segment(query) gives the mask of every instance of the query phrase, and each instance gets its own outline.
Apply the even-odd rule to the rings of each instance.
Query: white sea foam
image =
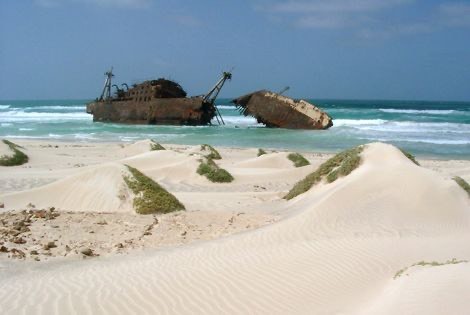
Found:
[[[123,141],[128,142],[134,141],[138,139],[140,139],[140,137],[136,136],[120,136],[119,139]]]
[[[222,109],[231,109],[233,110],[237,108],[233,105],[217,105],[217,108]]]
[[[3,136],[6,138],[23,139],[46,139],[49,137],[45,135],[41,136],[35,136],[17,135],[7,135]]]
[[[419,122],[403,121],[404,122],[395,121],[390,121],[385,124],[381,125],[356,126],[356,129],[367,131],[393,132],[412,133],[448,133],[465,134],[470,133],[470,124],[448,123]]]
[[[402,142],[425,143],[429,144],[450,145],[463,145],[470,144],[470,140],[464,139],[457,140],[451,139],[443,139],[421,138],[391,138],[389,139],[385,138],[363,137],[361,139],[373,141],[377,141],[388,142],[392,141],[395,142]]]
[[[165,141],[177,138],[187,137],[185,136],[191,135],[191,133],[179,134],[161,133],[152,133],[150,134],[139,134],[140,138],[152,138],[161,140],[165,140]]]
[[[17,111],[9,111],[3,113],[0,117],[0,122],[20,122],[41,121],[50,122],[48,121],[67,120],[92,120],[92,116],[88,114],[83,112],[77,113],[45,113]]]
[[[446,115],[454,113],[459,111],[453,110],[425,110],[405,109],[378,109],[381,111],[387,113],[395,113],[414,114],[422,114],[441,115]]]
[[[19,131],[29,131],[36,130],[34,128],[19,128]]]
[[[347,126],[352,126],[373,125],[380,125],[384,124],[388,122],[387,120],[379,119],[361,119],[357,120],[351,119],[334,119],[333,121],[333,125],[334,127]]]
[[[6,109],[10,108],[10,105],[0,105],[0,111],[2,109]]]
[[[84,105],[49,105],[45,106],[41,106],[27,107],[23,109],[27,110],[85,110],[86,106]]]
[[[263,124],[259,124],[256,119],[252,117],[238,116],[222,116],[224,121],[226,125],[231,126],[264,126]],[[217,121],[215,118],[212,120],[212,124],[217,125]]]
[[[76,139],[95,139],[94,134],[95,133],[84,134],[86,133],[78,133],[73,135],[73,137]]]

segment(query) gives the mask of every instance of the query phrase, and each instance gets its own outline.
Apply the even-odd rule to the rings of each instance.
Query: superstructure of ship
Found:
[[[220,91],[227,80],[231,80],[232,76],[231,72],[224,72],[215,85],[205,95],[188,97],[186,91],[176,82],[162,78],[154,80],[148,80],[141,83],[135,84],[130,87],[124,83],[120,87],[112,83],[113,74],[112,69],[105,73],[106,78],[101,96],[94,101],[87,104],[86,112],[93,115],[93,120],[97,122],[105,122],[137,124],[180,125],[210,125],[213,119],[219,124],[225,124],[216,106],[215,101]],[[112,88],[116,89],[112,95]]]

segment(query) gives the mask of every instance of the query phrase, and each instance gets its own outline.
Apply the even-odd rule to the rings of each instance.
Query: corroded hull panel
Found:
[[[144,102],[122,100],[102,101],[92,102],[87,105],[87,113],[92,114],[94,121],[105,122],[140,124],[184,125],[208,125],[216,113],[213,105],[204,102],[201,97],[193,97],[191,98],[164,98],[154,99]]]
[[[262,90],[238,98],[233,101],[244,116],[250,115],[256,118],[259,123],[262,123],[269,127],[296,129],[327,129],[333,125],[331,117],[316,106],[303,100],[296,100],[268,91]]]

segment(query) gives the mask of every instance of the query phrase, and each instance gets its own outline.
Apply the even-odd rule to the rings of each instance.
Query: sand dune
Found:
[[[151,150],[151,145],[155,143],[151,141],[153,140],[145,139],[147,140],[143,140],[137,141],[131,144],[123,146],[120,153],[121,154],[127,157],[138,155],[143,153],[148,152]]]
[[[359,313],[364,314],[465,314],[470,307],[469,295],[470,289],[470,264],[466,263],[461,264],[430,267],[417,267],[408,273],[408,275],[395,280],[390,280],[383,291],[380,297],[373,301],[370,306],[367,306]]]
[[[11,156],[15,153],[9,148],[9,146],[2,141],[0,139],[0,157],[7,156]]]
[[[127,168],[121,164],[115,163],[108,163],[106,164],[89,168],[78,173],[44,186],[23,192],[8,194],[0,197],[5,206],[5,210],[16,209],[26,209],[30,203],[37,208],[53,207],[70,211],[122,212],[134,212],[132,205],[133,194],[127,187],[122,177],[130,175]]]
[[[262,183],[273,183],[280,184],[284,187],[283,183],[290,187],[294,183],[316,168],[313,166],[307,166],[299,168],[295,168],[294,163],[287,158],[289,152],[282,152],[280,153],[272,153],[249,159],[229,165],[224,160],[220,161],[221,165],[233,174],[236,180],[235,183],[244,184],[255,184],[262,185]]]
[[[34,273],[27,272],[4,276],[0,284],[0,313],[80,313],[205,314],[280,314],[391,313],[424,313],[428,314],[465,313],[470,307],[470,300],[463,298],[470,286],[470,268],[467,263],[410,270],[410,275],[392,279],[398,270],[422,260],[470,259],[470,199],[453,181],[444,179],[432,172],[414,165],[392,146],[383,144],[372,144],[365,149],[361,166],[346,177],[329,184],[320,185],[284,204],[287,217],[277,223],[252,231],[209,242],[204,242],[177,249],[146,252],[138,255],[56,265],[36,269]]]
[[[120,162],[137,168],[153,179],[157,181],[179,182],[184,181],[189,181],[202,183],[207,181],[204,177],[200,176],[196,171],[199,165],[199,160],[201,157],[197,155],[190,155],[169,150],[163,150],[159,151],[153,151],[141,154],[122,160]]]
[[[294,163],[286,157],[290,154],[287,152],[282,152],[278,153],[271,153],[267,154],[254,158],[237,163],[233,166],[240,168],[244,167],[245,168],[280,169],[289,169],[294,168]]]

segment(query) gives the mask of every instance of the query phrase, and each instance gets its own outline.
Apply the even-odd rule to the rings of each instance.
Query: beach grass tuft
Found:
[[[207,157],[206,161],[202,160],[197,170],[197,173],[205,177],[212,182],[221,183],[228,183],[234,180],[233,176],[227,171],[221,168],[211,159]]]
[[[268,153],[264,150],[260,148],[258,150],[258,154],[257,155],[258,157],[264,155]]]
[[[294,187],[283,198],[289,200],[307,191],[316,184],[320,182],[324,179],[329,183],[333,182],[341,176],[346,176],[359,166],[361,159],[360,154],[363,150],[363,146],[359,146],[339,153],[325,162],[315,171],[306,176],[306,177],[294,185]]]
[[[415,164],[419,166],[420,166],[419,162],[417,161],[415,156],[408,152],[400,148],[399,148],[402,153],[411,161]]]
[[[469,197],[470,197],[470,184],[467,182],[462,178],[458,176],[455,176],[453,179],[462,189],[466,191]]]
[[[150,149],[151,151],[166,150],[162,145],[158,143],[153,140],[151,140],[150,147]]]
[[[439,266],[455,264],[463,263],[467,263],[469,261],[465,260],[458,260],[455,258],[451,259],[453,260],[447,260],[446,262],[442,262],[432,261],[431,262],[421,261],[412,265],[408,267],[406,267],[400,270],[394,275],[393,279],[396,279],[403,275],[407,270],[415,266]]]
[[[286,157],[294,163],[295,167],[302,167],[308,165],[310,165],[310,163],[305,157],[298,153],[291,153]]]
[[[213,160],[217,160],[222,159],[222,158],[218,151],[210,145],[208,144],[202,144],[201,146],[201,150],[205,151],[209,151],[209,154],[206,155],[207,158]]]
[[[133,201],[133,205],[136,212],[140,214],[167,213],[181,210],[185,210],[184,205],[174,196],[150,178],[145,175],[135,168],[128,165],[125,165],[133,176],[125,176],[124,180],[129,188],[134,192],[135,196]]]
[[[28,162],[29,161],[29,157],[20,150],[18,149],[20,148],[24,148],[8,140],[4,139],[3,142],[13,151],[13,155],[12,156],[4,155],[0,157],[0,166],[16,166],[24,164]]]

